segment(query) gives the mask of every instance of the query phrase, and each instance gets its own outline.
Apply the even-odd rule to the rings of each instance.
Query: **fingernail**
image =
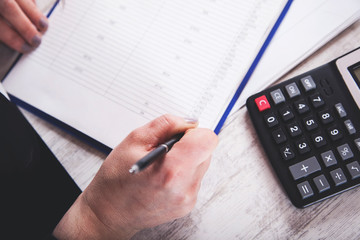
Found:
[[[37,35],[33,37],[32,42],[31,42],[33,47],[36,47],[40,45],[41,41],[41,37]]]
[[[198,123],[198,119],[186,117],[184,119],[186,123],[193,124]]]
[[[43,18],[41,18],[39,22],[39,24],[40,30],[44,30],[48,28],[48,23],[47,19]]]
[[[23,53],[27,53],[33,50],[33,49],[29,44],[25,43],[24,43],[21,48],[21,52]]]

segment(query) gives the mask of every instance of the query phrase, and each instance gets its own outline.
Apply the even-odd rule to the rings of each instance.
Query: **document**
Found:
[[[4,86],[11,95],[74,128],[111,148],[115,147],[130,131],[161,115],[166,113],[199,119],[200,126],[214,129],[274,23],[287,2],[282,0],[244,0],[240,1],[224,0],[131,0],[87,0],[60,1],[50,18],[49,29],[43,39],[41,46],[33,52],[21,58],[5,79]]]

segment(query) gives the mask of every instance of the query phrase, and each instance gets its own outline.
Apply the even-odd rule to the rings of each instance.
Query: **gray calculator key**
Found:
[[[303,199],[304,199],[313,195],[314,194],[312,189],[308,181],[304,181],[306,182],[303,182],[297,185],[297,187]]]
[[[313,179],[314,182],[320,193],[326,190],[330,189],[330,186],[327,180],[324,175],[321,175]]]
[[[345,121],[344,122],[344,123],[347,129],[349,134],[352,135],[350,134],[355,134],[356,132],[356,130],[352,122],[350,121],[352,120],[347,120]]]
[[[321,168],[315,156],[312,157],[307,159],[303,161],[293,165],[289,167],[289,169],[294,179],[295,180],[308,176],[308,175],[321,170]]]
[[[354,142],[360,152],[360,138],[358,138],[354,140]]]
[[[297,83],[292,83],[287,85],[286,84],[285,88],[287,92],[289,97],[292,98],[293,98],[300,95],[300,91],[296,84]]]
[[[330,172],[330,174],[336,186],[343,184],[347,182],[347,180],[341,168],[337,168],[339,169],[336,169]]]
[[[321,154],[321,157],[326,167],[328,167],[336,164],[337,162],[336,158],[334,154],[331,150],[328,151]]]
[[[357,161],[353,161],[355,162],[352,162],[346,165],[349,172],[353,180],[354,179],[360,177],[360,166],[358,162]]]
[[[274,103],[277,104],[282,103],[280,102],[285,102],[285,98],[283,94],[280,89],[275,89],[277,90],[272,91],[270,94],[272,98]]]
[[[346,117],[347,115],[347,114],[342,104],[340,103],[336,104],[335,103],[335,107],[338,114],[340,118]]]
[[[346,160],[352,158],[354,156],[352,151],[351,150],[348,144],[344,144],[338,147],[337,148],[339,154],[343,160]]]
[[[302,84],[305,91],[307,92],[316,88],[316,85],[312,77],[310,75],[305,77],[300,80]]]

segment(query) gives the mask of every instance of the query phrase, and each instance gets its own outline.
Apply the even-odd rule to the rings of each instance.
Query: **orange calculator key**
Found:
[[[260,112],[270,108],[270,105],[265,95],[263,95],[255,99],[255,102]]]

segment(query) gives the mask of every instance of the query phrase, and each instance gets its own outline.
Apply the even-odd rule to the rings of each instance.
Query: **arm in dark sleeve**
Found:
[[[9,102],[0,93],[0,187],[1,191],[0,202],[0,216],[2,224],[0,226],[0,239],[40,239],[49,236],[59,221],[81,192],[81,191],[39,136],[23,116],[16,106]]]

